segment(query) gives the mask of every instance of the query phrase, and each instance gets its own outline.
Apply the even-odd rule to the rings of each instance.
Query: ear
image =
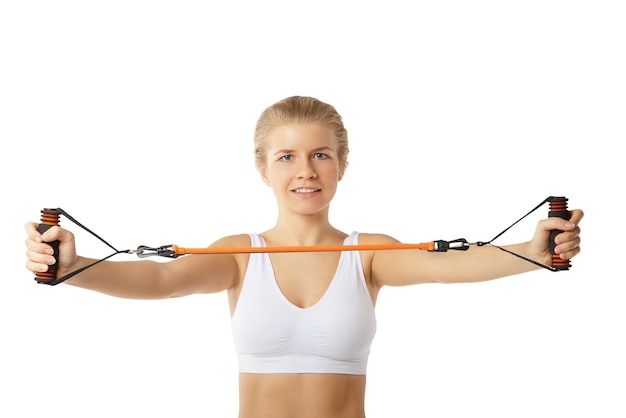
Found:
[[[339,164],[341,164],[338,177],[338,181],[341,181],[345,173],[348,163],[347,161],[344,161]]]
[[[263,164],[257,166],[259,172],[264,183],[269,187],[271,187],[271,182],[267,174],[267,169],[265,164]]]

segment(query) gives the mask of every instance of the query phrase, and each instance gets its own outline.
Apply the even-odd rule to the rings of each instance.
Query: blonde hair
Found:
[[[266,162],[266,142],[273,129],[286,124],[295,123],[316,123],[327,126],[331,129],[337,141],[337,152],[340,163],[346,166],[349,151],[347,131],[344,126],[341,116],[333,106],[311,97],[293,96],[284,99],[270,106],[262,112],[257,122],[254,135],[255,153],[255,160],[258,168]]]

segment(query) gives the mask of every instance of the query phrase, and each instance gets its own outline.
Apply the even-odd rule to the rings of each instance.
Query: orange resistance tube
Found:
[[[172,245],[172,251],[176,254],[180,255],[191,254],[226,254],[249,253],[271,253],[304,252],[320,252],[345,251],[391,250],[408,249],[434,250],[435,246],[434,242],[411,244],[402,243],[388,244],[341,245],[300,246],[284,246],[262,247],[243,247],[221,248],[212,247],[200,248],[185,248]]]

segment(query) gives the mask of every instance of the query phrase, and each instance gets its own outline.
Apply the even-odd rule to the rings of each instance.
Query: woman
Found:
[[[445,253],[409,250],[236,254],[184,257],[165,263],[147,261],[103,262],[69,279],[66,283],[123,298],[168,298],[227,290],[240,372],[240,417],[291,418],[295,417],[360,418],[365,416],[364,406],[367,359],[376,328],[374,309],[379,291],[384,286],[397,286],[433,282],[451,283],[484,281],[535,270],[537,266],[493,247],[484,246],[465,251],[452,251]],[[274,227],[262,233],[227,236],[213,243],[214,247],[304,246],[398,243],[394,238],[382,234],[344,233],[329,223],[329,206],[347,167],[348,139],[341,117],[332,106],[309,97],[290,97],[271,106],[260,115],[255,132],[256,164],[262,179],[274,191],[278,207],[278,217]],[[41,235],[35,222],[26,224],[28,256],[27,268],[35,273],[44,272],[55,262],[49,241],[60,240],[57,274],[61,276],[95,261],[77,255],[73,234],[57,226]],[[532,240],[505,248],[545,265],[552,262],[549,246],[550,229],[563,230],[556,238],[556,251],[563,260],[579,254],[581,210],[572,210],[571,219],[551,218],[539,222]]]

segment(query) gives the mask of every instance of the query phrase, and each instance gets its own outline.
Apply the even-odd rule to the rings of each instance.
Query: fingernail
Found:
[[[50,248],[49,248],[45,250],[45,253],[49,255],[53,255],[54,254],[54,250]]]
[[[50,238],[50,235],[48,234],[44,234],[42,237],[43,240],[46,241]]]
[[[33,239],[38,243],[41,243],[42,241],[41,237],[38,236]]]
[[[565,225],[566,228],[574,228],[575,226],[575,224],[570,222],[567,222]]]
[[[55,259],[51,257],[47,258],[46,259],[46,263],[49,265],[53,265],[55,263]]]

